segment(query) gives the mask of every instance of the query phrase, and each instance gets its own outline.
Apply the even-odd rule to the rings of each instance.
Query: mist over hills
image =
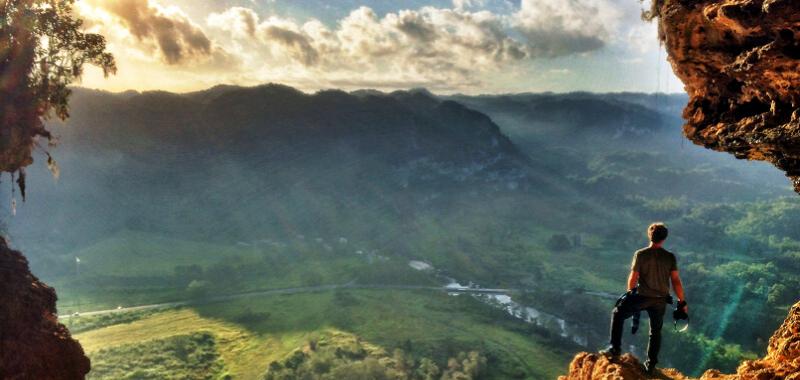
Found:
[[[21,242],[42,240],[35,237],[46,231],[49,240],[76,247],[120,229],[148,230],[185,236],[235,241],[261,234],[291,236],[297,234],[392,236],[387,242],[399,239],[390,232],[428,212],[442,219],[507,198],[543,207],[552,199],[572,195],[591,203],[598,194],[619,200],[643,191],[664,196],[687,193],[692,197],[720,197],[714,188],[725,185],[727,195],[751,197],[780,191],[778,185],[754,188],[747,177],[759,171],[730,170],[700,162],[708,157],[700,148],[678,149],[680,119],[672,111],[684,97],[625,94],[539,94],[438,97],[424,90],[398,91],[393,93],[325,91],[310,95],[280,84],[247,88],[222,86],[187,94],[156,92],[115,94],[76,88],[69,124],[52,126],[60,145],[52,151],[60,166],[63,177],[55,184],[41,165],[35,165],[29,176],[31,202],[19,206],[20,215],[11,225],[12,236]],[[653,165],[695,165],[689,173],[667,171],[654,179],[639,165],[648,161]],[[374,223],[347,223],[354,220]]]
[[[600,138],[604,140],[613,139],[617,141],[617,148],[620,144],[663,145],[663,141],[659,141],[654,138],[671,135],[680,137],[674,126],[682,124],[680,112],[687,98],[683,95],[618,93],[612,94],[578,93],[563,94],[530,94],[485,96],[471,96],[455,95],[452,99],[491,116],[494,120],[510,129],[506,133],[516,133],[518,137],[556,140],[574,145],[578,141]]]
[[[115,94],[79,89],[75,93],[69,125],[57,125],[53,128],[61,143],[53,152],[63,175],[56,185],[40,166],[30,172],[31,202],[20,207],[20,225],[13,235],[20,240],[46,230],[49,237],[74,244],[85,243],[118,229],[129,228],[201,238],[210,237],[230,242],[258,235],[333,234],[350,220],[399,221],[413,216],[418,210],[452,208],[462,196],[480,198],[492,193],[544,187],[532,174],[537,166],[521,153],[488,117],[452,101],[439,99],[422,91],[379,95],[352,95],[337,90],[308,95],[288,87],[269,85],[251,88],[221,87],[184,95],[161,92]],[[34,226],[24,226],[35,214],[43,218]],[[52,209],[49,204],[67,205]],[[346,227],[351,235],[355,226]],[[370,231],[375,226],[360,226]]]

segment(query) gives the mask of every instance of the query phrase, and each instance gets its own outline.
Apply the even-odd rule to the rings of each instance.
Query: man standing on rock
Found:
[[[645,364],[645,372],[654,373],[661,344],[661,331],[667,304],[671,303],[670,288],[670,281],[678,300],[678,308],[688,313],[683,286],[679,274],[675,255],[662,247],[668,235],[668,228],[662,223],[653,223],[648,227],[649,246],[635,252],[628,281],[627,292],[616,305],[612,313],[610,347],[600,352],[614,360],[621,354],[621,343],[624,321],[639,312],[646,311],[650,320],[649,340],[647,352],[648,358]]]

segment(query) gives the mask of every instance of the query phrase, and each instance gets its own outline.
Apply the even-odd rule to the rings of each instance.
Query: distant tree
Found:
[[[187,293],[190,298],[196,299],[200,299],[204,298],[208,295],[209,289],[209,285],[206,281],[196,280],[192,280],[188,285],[186,289]]]
[[[572,248],[572,244],[570,240],[566,235],[562,234],[553,234],[546,243],[546,247],[550,250],[556,252],[563,252],[568,250]]]
[[[284,366],[290,369],[296,369],[304,362],[307,357],[302,351],[298,350],[293,352],[293,354],[285,361]]]
[[[423,380],[435,380],[439,378],[440,370],[434,361],[428,358],[423,358],[420,363],[417,373],[418,377]]]
[[[768,303],[775,306],[782,306],[790,304],[794,302],[799,298],[793,288],[788,287],[784,284],[773,284],[768,295]]]
[[[242,273],[234,266],[224,261],[220,261],[208,267],[205,271],[205,278],[216,286],[219,287],[227,287],[231,288],[239,285],[242,280]]]
[[[272,361],[268,367],[269,371],[276,372],[281,370],[284,368],[282,364],[280,362],[276,361]]]
[[[68,117],[69,85],[82,76],[84,64],[89,63],[100,67],[106,76],[116,72],[114,57],[107,52],[105,39],[101,35],[81,32],[82,20],[75,18],[73,12],[73,0],[4,0],[0,5],[0,172],[19,173],[18,182],[23,198],[25,185],[24,168],[32,163],[32,150],[38,136],[51,139],[51,134],[45,129],[44,121],[53,115],[63,120]],[[56,175],[55,164],[50,157],[47,164]]]
[[[477,352],[473,351],[468,353],[461,352],[457,356],[448,360],[447,369],[442,375],[441,380],[469,380],[478,379],[485,368],[487,363],[486,357]]]
[[[402,345],[402,349],[407,352],[411,352],[413,349],[413,343],[410,339],[406,339],[403,343]]]
[[[406,352],[400,349],[395,349],[393,353],[394,365],[395,370],[402,374],[404,378],[407,378],[408,376],[413,370],[415,364],[413,358],[409,356]]]
[[[311,287],[316,286],[320,286],[324,282],[324,278],[322,274],[317,271],[312,269],[308,269],[303,273],[302,278],[303,285]]]

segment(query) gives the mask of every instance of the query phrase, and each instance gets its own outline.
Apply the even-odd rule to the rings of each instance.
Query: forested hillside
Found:
[[[54,124],[51,128],[61,140],[50,152],[61,170],[57,181],[41,163],[29,169],[29,190],[25,204],[4,185],[2,197],[16,200],[16,214],[7,224],[13,243],[30,257],[34,272],[59,288],[61,314],[177,301],[190,303],[143,313],[69,318],[91,358],[110,365],[134,353],[142,358],[137,368],[154,367],[154,362],[189,360],[173,352],[179,342],[190,342],[209,369],[230,376],[280,378],[317,367],[321,378],[335,368],[393,373],[404,367],[475,373],[478,378],[551,377],[563,370],[575,351],[603,346],[613,295],[622,291],[632,252],[646,243],[644,229],[650,221],[663,220],[671,227],[668,249],[676,251],[695,317],[689,334],[668,334],[663,361],[691,374],[708,367],[730,369],[743,358],[762,354],[764,342],[777,327],[800,282],[800,208],[783,175],[768,165],[738,161],[682,141],[678,112],[685,97],[664,95],[574,93],[439,97],[422,90],[395,93],[326,91],[310,95],[281,85],[248,88],[222,86],[186,95],[160,92],[113,94],[77,88],[68,125]],[[332,348],[309,349],[310,342],[330,342],[336,331],[351,334],[383,351],[359,353],[356,361]],[[508,290],[510,298],[462,295],[426,290],[453,282]],[[205,300],[250,292],[300,287],[320,292],[275,295],[205,304]],[[553,317],[549,322],[533,318],[524,306]],[[637,351],[644,347],[641,336],[632,341]],[[411,364],[399,365],[395,349]],[[466,360],[485,371],[465,369]]]

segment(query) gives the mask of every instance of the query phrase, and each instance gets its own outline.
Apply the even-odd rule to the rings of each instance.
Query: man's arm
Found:
[[[633,271],[633,269],[630,273],[628,280],[628,283],[627,290],[630,291],[637,287],[639,276],[639,272],[637,271]]]
[[[672,270],[671,273],[671,278],[672,286],[677,297],[679,301],[686,301],[684,290],[679,274],[678,270]],[[685,308],[688,309],[688,307]]]

